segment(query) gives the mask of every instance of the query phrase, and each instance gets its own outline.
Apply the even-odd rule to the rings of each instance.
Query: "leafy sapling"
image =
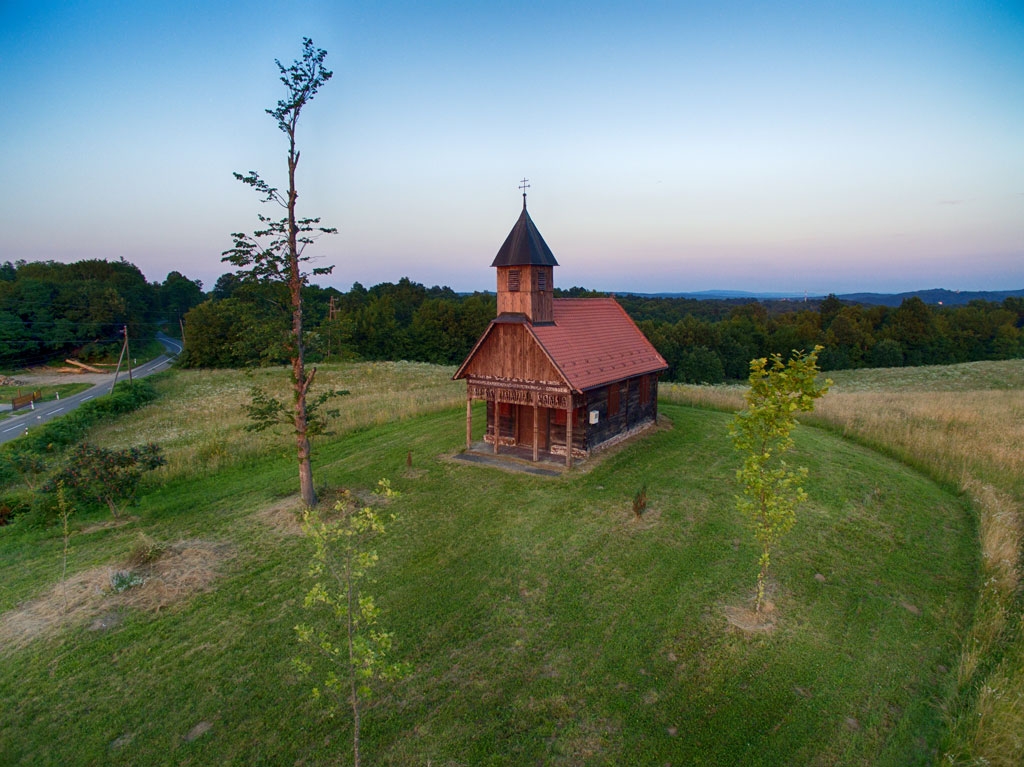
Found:
[[[294,664],[299,673],[314,678],[313,697],[327,707],[331,716],[347,706],[352,714],[354,765],[361,765],[360,742],[361,718],[364,702],[372,698],[375,682],[396,680],[407,672],[407,665],[390,660],[393,636],[379,627],[380,611],[373,597],[365,588],[379,559],[374,544],[385,532],[385,514],[370,507],[358,508],[347,495],[334,506],[335,514],[328,518],[313,510],[305,510],[303,528],[313,543],[314,551],[309,573],[314,582],[303,602],[311,619],[295,627],[299,641],[310,650],[311,656],[295,658]],[[377,485],[381,495],[392,498],[397,495],[385,479]]]
[[[56,490],[59,518],[61,522],[63,541],[61,579],[64,607],[64,612],[67,613],[68,609],[66,582],[67,563],[70,550],[70,518],[74,511],[67,499],[63,481],[58,481]]]
[[[795,524],[795,510],[808,497],[800,483],[807,475],[807,468],[791,468],[782,457],[793,445],[791,433],[797,422],[794,414],[813,410],[815,400],[823,396],[833,382],[827,379],[821,387],[816,383],[818,353],[824,348],[817,345],[809,355],[796,351],[788,362],[783,362],[780,355],[751,360],[750,388],[745,395],[747,408],[736,414],[729,428],[735,448],[743,455],[743,466],[736,473],[743,495],[737,498],[737,508],[753,521],[755,537],[761,548],[755,608],[759,613],[764,605],[766,584],[773,549]]]

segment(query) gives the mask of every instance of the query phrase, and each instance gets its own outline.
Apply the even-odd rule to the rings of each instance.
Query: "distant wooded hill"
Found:
[[[1001,302],[1008,298],[1024,298],[1024,289],[1007,291],[953,291],[945,289],[931,289],[897,294],[862,293],[844,294],[837,297],[841,300],[870,305],[898,306],[905,300],[909,298],[919,298],[927,304],[950,306],[964,306],[974,301]]]
[[[976,301],[1000,302],[1007,298],[1017,298],[1024,297],[1024,289],[1004,291],[955,291],[944,289],[929,289],[892,294],[867,292],[844,294],[835,294],[839,300],[851,303],[896,307],[909,298],[919,298],[927,304],[951,306],[960,306]],[[788,293],[757,293],[738,291],[717,290],[711,291],[668,293],[642,293],[626,292],[621,295],[661,298],[686,298],[702,300],[719,299],[772,300],[800,301],[805,300],[821,301],[825,296],[810,297]]]

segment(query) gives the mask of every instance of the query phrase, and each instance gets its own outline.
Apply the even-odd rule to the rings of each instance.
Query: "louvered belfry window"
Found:
[[[537,271],[537,287],[538,291],[542,292],[546,291],[547,287],[546,282],[547,284],[546,273],[543,271]]]
[[[511,269],[508,273],[508,290],[511,292],[518,292],[520,289],[520,270],[516,269]]]

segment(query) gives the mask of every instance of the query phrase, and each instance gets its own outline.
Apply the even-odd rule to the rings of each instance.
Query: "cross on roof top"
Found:
[[[526,206],[526,189],[530,188],[530,184],[528,183],[528,179],[524,177],[521,181],[518,188],[522,189],[523,198],[524,210]]]

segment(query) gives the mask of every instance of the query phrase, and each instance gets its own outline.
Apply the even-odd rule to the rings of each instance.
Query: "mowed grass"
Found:
[[[411,676],[384,689],[364,718],[363,753],[368,763],[401,765],[930,764],[944,738],[944,704],[957,694],[959,644],[969,630],[979,567],[973,519],[962,501],[907,466],[825,431],[800,427],[794,461],[810,468],[809,503],[775,559],[773,631],[751,633],[729,623],[730,610],[749,608],[756,574],[756,546],[733,506],[735,459],[726,432],[728,414],[664,403],[663,412],[673,424],[582,470],[555,479],[509,473],[450,460],[464,442],[464,407],[448,407],[444,397],[465,398],[447,370],[422,366],[410,381],[398,367],[372,384],[406,403],[421,381],[428,413],[415,416],[416,406],[366,405],[364,422],[316,445],[315,474],[319,485],[366,493],[384,476],[400,491],[372,588]],[[301,651],[292,628],[303,619],[310,545],[290,524],[297,478],[286,440],[258,451],[234,448],[239,423],[225,431],[225,456],[205,470],[184,437],[169,449],[181,459],[142,499],[135,521],[123,527],[91,529],[104,515],[76,518],[68,571],[119,565],[143,533],[160,542],[207,541],[223,547],[213,587],[155,611],[112,604],[97,625],[90,619],[0,650],[0,730],[5,764],[348,764],[352,729],[345,711],[330,720],[309,700],[309,682],[296,678],[289,660]],[[58,582],[61,536],[14,529],[0,531],[4,570],[0,622]],[[140,415],[163,434],[195,428],[196,411],[175,428],[168,398]],[[111,443],[141,434],[125,421],[101,433]],[[648,487],[649,510],[637,520],[630,500],[642,483]],[[180,380],[175,372],[159,385],[188,399]],[[199,429],[192,442],[219,438]]]
[[[958,664],[958,694],[946,704],[950,732],[942,748],[945,764],[1024,765],[1024,612],[1020,597],[1024,542],[1024,359],[942,366],[830,372],[835,384],[809,420],[915,466],[970,499],[977,519],[981,586],[974,621],[964,640]],[[691,387],[670,385],[661,390],[667,399],[725,409],[742,407],[742,387]]]

